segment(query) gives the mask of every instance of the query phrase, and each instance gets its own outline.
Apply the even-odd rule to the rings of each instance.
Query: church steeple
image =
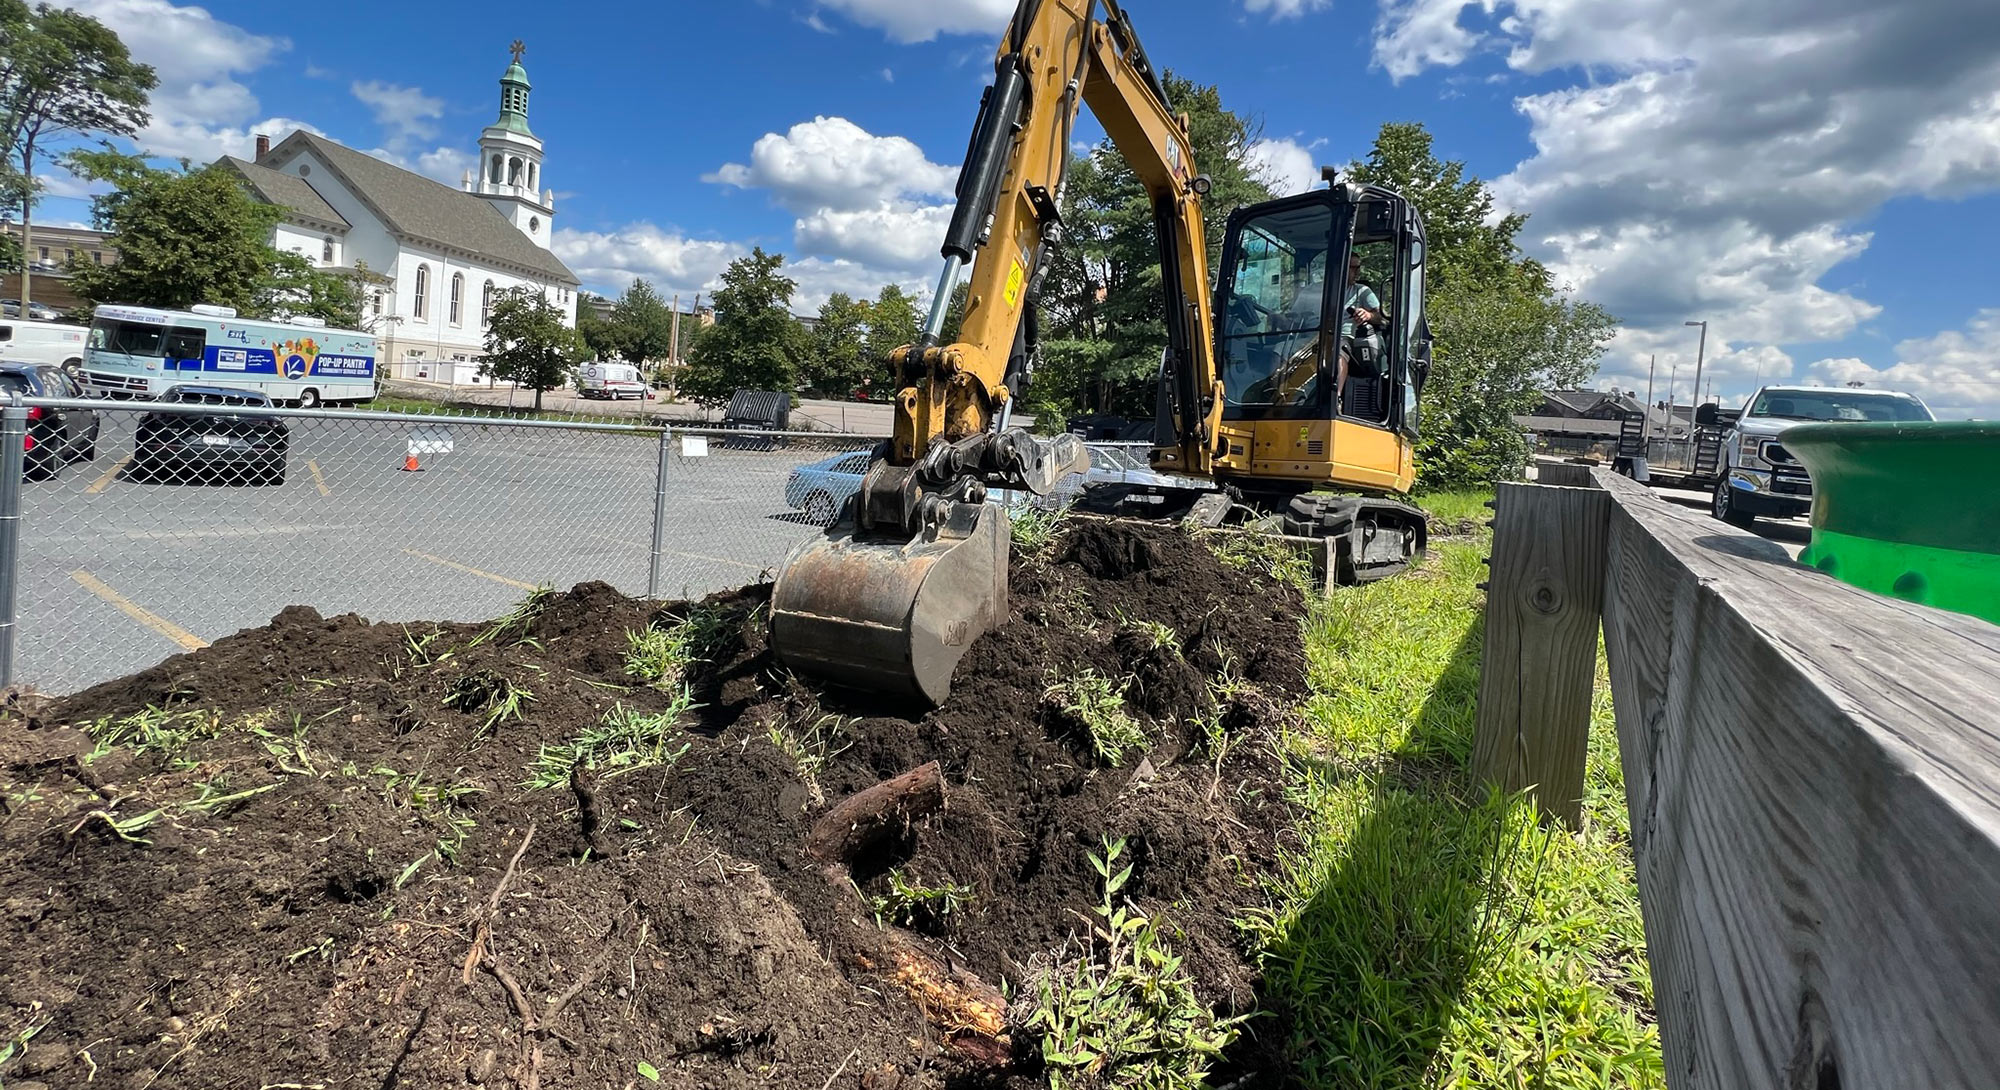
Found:
[[[526,48],[518,38],[509,46],[513,58],[501,77],[500,111],[496,121],[483,130],[480,140],[480,165],[475,192],[488,200],[528,237],[545,248],[550,242],[554,194],[542,186],[543,144],[528,126],[528,108],[531,85],[520,60]]]
[[[501,95],[500,114],[494,126],[523,135],[533,136],[528,124],[528,106],[531,87],[527,74],[520,62],[525,50],[525,44],[517,38],[510,46],[512,61],[500,79]]]

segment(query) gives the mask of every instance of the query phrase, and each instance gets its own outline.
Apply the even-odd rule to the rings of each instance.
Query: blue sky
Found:
[[[1361,156],[1382,121],[1415,119],[1532,220],[1523,240],[1577,290],[1628,320],[1604,367],[1600,384],[1645,392],[1649,359],[1659,358],[1658,397],[1678,365],[1685,401],[1697,337],[1681,321],[1710,320],[1707,369],[1724,398],[1743,396],[1758,377],[1909,388],[1949,415],[2000,416],[2000,4],[1982,0],[1314,0],[1131,0],[1127,5],[1156,63],[1221,87],[1225,103],[1262,120],[1271,175],[1285,189],[1309,183],[1317,165]],[[556,251],[595,289],[614,294],[635,275],[687,299],[752,244],[792,258],[804,311],[835,290],[872,294],[883,282],[928,285],[952,180],[1011,0],[770,0],[592,4],[588,9],[524,3],[283,5],[236,0],[201,7],[164,0],[74,0],[118,29],[162,74],[146,150],[204,161],[303,125],[455,184],[495,108],[509,41],[526,41],[534,128],[549,147],[543,182],[558,191]],[[73,182],[56,176],[39,215],[48,222],[88,218]]]

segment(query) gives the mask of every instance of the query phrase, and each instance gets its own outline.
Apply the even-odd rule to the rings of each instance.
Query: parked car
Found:
[[[281,485],[286,477],[289,441],[288,428],[282,419],[229,411],[233,409],[271,409],[271,399],[260,391],[184,384],[171,387],[157,399],[162,404],[215,406],[218,411],[197,413],[150,412],[139,420],[131,472],[142,479],[221,479],[254,484]]]
[[[1929,421],[1935,417],[1921,400],[1906,393],[1838,387],[1768,386],[1754,394],[1722,440],[1720,478],[1714,486],[1711,512],[1715,518],[1749,529],[1758,517],[1792,518],[1806,514],[1811,508],[1813,487],[1805,467],[1779,441],[1785,429],[1808,422]],[[1696,423],[1713,427],[1722,424],[1726,415],[1713,404],[1704,404],[1697,410]]]
[[[60,312],[53,308],[40,303],[31,302],[28,306],[29,313],[25,316],[32,320],[54,321],[60,319]],[[9,317],[22,317],[20,300],[16,298],[0,300],[0,316]]]
[[[84,409],[58,409],[32,405],[28,410],[28,432],[24,439],[24,476],[32,481],[57,477],[70,461],[95,459],[100,423],[97,412]],[[76,380],[57,366],[22,362],[0,362],[0,395],[17,392],[26,398],[81,398],[86,395]]]
[[[647,388],[637,367],[625,363],[607,362],[592,362],[581,365],[578,372],[577,390],[584,399],[607,399],[614,400],[626,398],[643,399],[647,397]]]
[[[1116,493],[1106,497],[1106,505],[1164,505],[1209,489],[1205,483],[1157,473],[1150,468],[1143,454],[1123,446],[1085,443],[1092,465],[1084,474],[1065,477],[1049,495],[1038,497],[1029,492],[994,489],[988,491],[989,501],[1005,506],[1057,507],[1077,503],[1087,489],[1106,489]],[[787,503],[802,513],[802,521],[821,526],[831,525],[851,495],[857,494],[873,452],[865,451],[836,455],[793,469],[784,491]]]
[[[849,498],[858,492],[872,455],[871,450],[838,454],[792,469],[785,488],[785,502],[802,513],[802,521],[818,526],[829,526],[834,522]]]

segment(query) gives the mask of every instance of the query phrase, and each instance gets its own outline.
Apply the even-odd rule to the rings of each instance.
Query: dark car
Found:
[[[94,459],[100,423],[96,412],[84,409],[59,409],[36,406],[28,408],[28,433],[24,440],[24,475],[31,480],[54,478],[70,461]],[[82,398],[86,395],[76,380],[59,368],[51,365],[16,362],[0,362],[0,396],[17,392],[26,398]]]
[[[145,479],[222,479],[253,484],[279,485],[285,481],[289,442],[288,429],[282,419],[230,411],[234,409],[270,409],[273,404],[263,392],[212,386],[178,385],[170,388],[158,399],[161,404],[214,406],[211,412],[149,412],[138,423],[131,473]]]

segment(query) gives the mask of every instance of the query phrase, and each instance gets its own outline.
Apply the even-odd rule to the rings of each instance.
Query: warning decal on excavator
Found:
[[[1006,282],[1004,292],[1005,302],[1010,309],[1018,306],[1025,279],[1025,269],[1023,264],[1017,260],[1012,263]]]

